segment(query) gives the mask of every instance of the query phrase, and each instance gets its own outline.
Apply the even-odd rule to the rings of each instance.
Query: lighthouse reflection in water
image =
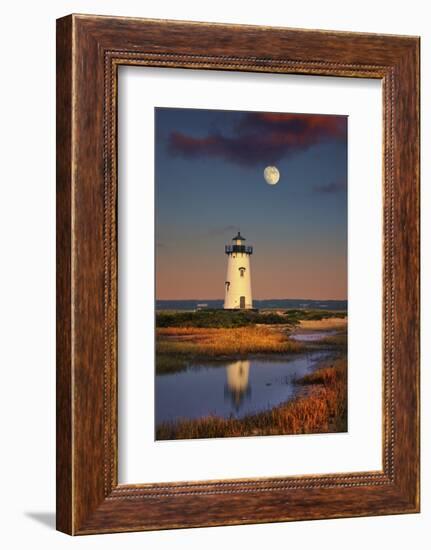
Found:
[[[268,410],[293,398],[298,390],[296,380],[314,370],[315,366],[329,355],[329,351],[316,351],[295,354],[291,356],[269,360],[256,357],[249,360],[221,361],[191,363],[182,371],[156,375],[156,424],[165,421],[177,421],[181,419],[200,418],[207,416],[232,417],[239,418],[262,411]]]
[[[251,395],[251,387],[249,384],[249,380],[250,360],[240,360],[226,366],[226,374],[225,397],[229,399],[230,398],[236,410],[239,411],[244,400]]]

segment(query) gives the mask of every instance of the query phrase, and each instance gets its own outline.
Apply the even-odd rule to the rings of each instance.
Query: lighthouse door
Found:
[[[245,296],[240,296],[240,309],[245,309]]]

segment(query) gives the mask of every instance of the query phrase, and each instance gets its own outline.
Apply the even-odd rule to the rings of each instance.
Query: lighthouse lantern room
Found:
[[[250,257],[253,252],[253,247],[245,245],[245,239],[239,232],[232,240],[234,244],[225,246],[225,252],[228,256],[227,269],[227,273],[225,283],[225,292],[224,309],[253,309],[251,285]]]

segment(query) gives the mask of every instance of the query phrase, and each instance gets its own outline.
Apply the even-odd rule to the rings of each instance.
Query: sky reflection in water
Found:
[[[174,421],[184,418],[198,418],[210,415],[239,418],[257,412],[270,409],[294,397],[298,389],[295,380],[314,370],[319,362],[331,354],[327,351],[314,351],[308,353],[271,360],[256,358],[226,362],[210,363],[201,362],[190,366],[181,372],[156,376],[155,390],[156,394],[156,425],[164,421]]]

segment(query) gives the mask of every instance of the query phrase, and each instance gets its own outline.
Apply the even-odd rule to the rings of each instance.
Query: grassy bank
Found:
[[[336,317],[326,318],[318,320],[301,320],[297,326],[297,329],[303,332],[321,330],[335,330],[343,332],[347,332],[348,321],[346,316],[344,317]]]
[[[176,327],[217,328],[233,328],[257,325],[289,325],[293,327],[297,325],[302,321],[319,321],[323,319],[343,319],[346,315],[346,311],[330,311],[295,309],[282,311],[278,310],[258,311],[243,310],[245,311],[214,310],[157,312],[156,317],[156,328]]]
[[[311,374],[304,377],[297,382],[304,387],[304,392],[295,399],[266,412],[248,416],[242,419],[226,419],[218,417],[209,417],[193,420],[185,420],[174,423],[163,423],[156,427],[156,436],[158,440],[268,435],[291,434],[303,434],[337,432],[343,432],[347,430],[347,361],[345,355],[326,364]]]
[[[294,325],[299,324],[306,324],[308,323],[310,327],[313,322],[319,322],[323,320],[344,320],[347,316],[347,311],[322,310],[300,309],[290,309],[283,312],[284,317],[288,320],[288,322]]]
[[[301,342],[289,339],[289,335],[293,329],[289,324],[263,325],[251,325],[243,327],[227,328],[173,327],[156,328],[156,370],[157,374],[171,373],[183,370],[190,362],[202,360],[220,361],[246,357],[251,355],[296,353],[309,349],[314,349],[324,347],[335,347],[340,350],[345,350],[347,346],[347,320],[341,319],[330,319],[318,321],[303,321],[297,326],[300,332],[311,330],[334,328],[342,329],[336,335],[332,335],[315,342]]]
[[[182,370],[188,362],[201,359],[222,360],[229,358],[241,357],[252,354],[283,354],[301,351],[304,348],[302,344],[288,339],[288,332],[280,327],[276,329],[265,326],[249,326],[237,328],[202,328],[180,327],[158,328],[156,342],[156,372],[160,374]]]

